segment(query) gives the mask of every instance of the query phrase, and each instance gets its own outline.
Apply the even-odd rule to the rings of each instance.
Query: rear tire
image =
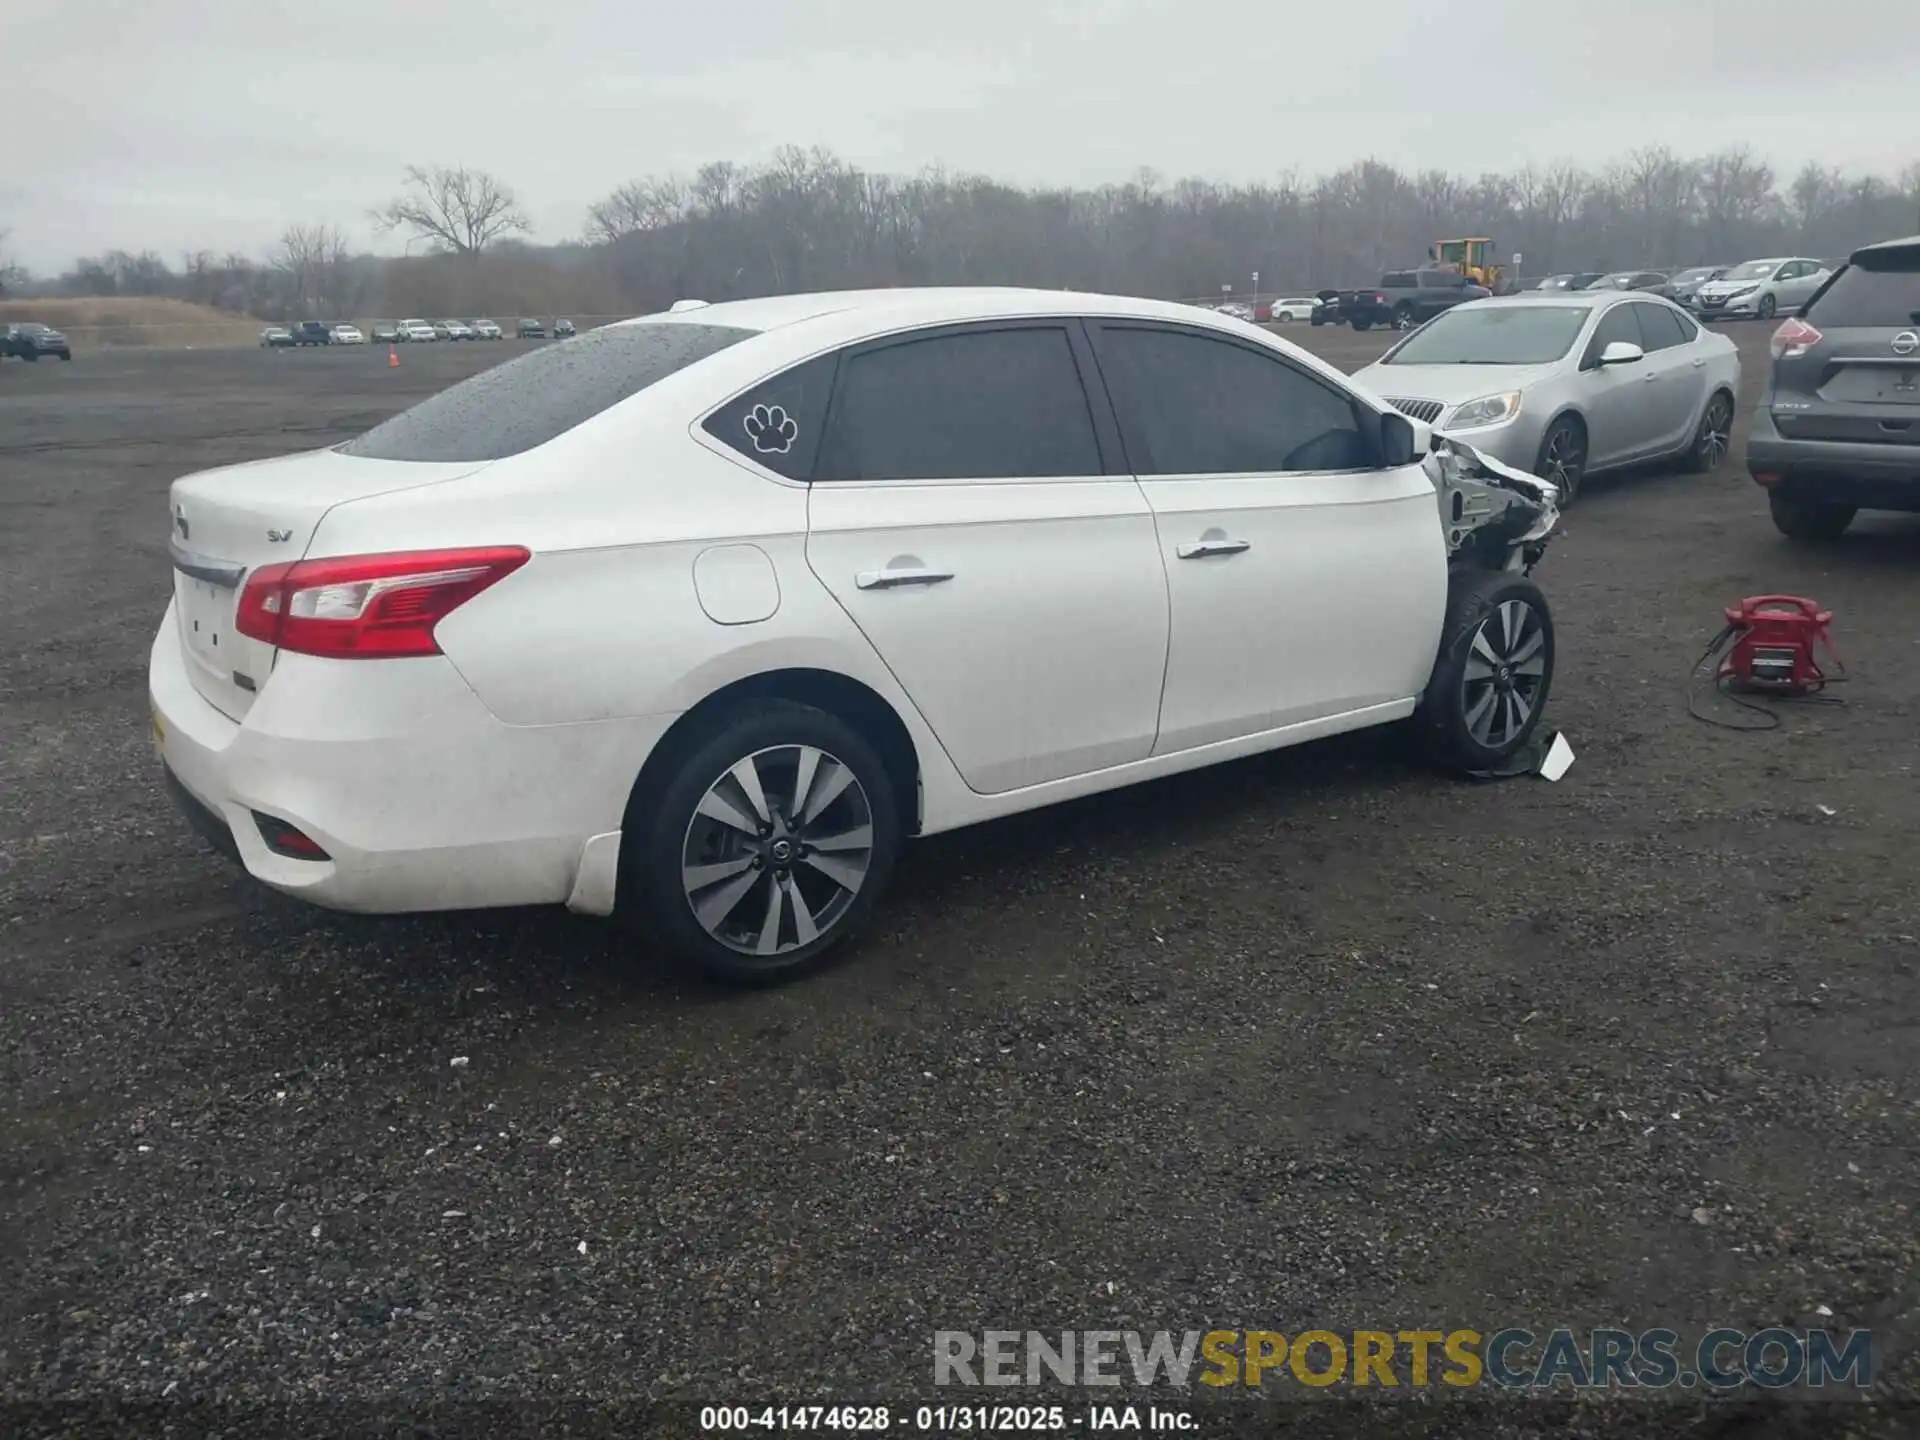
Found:
[[[814,969],[864,924],[889,879],[899,842],[898,804],[885,766],[864,736],[836,715],[791,701],[749,702],[715,717],[668,760],[662,781],[631,800],[621,846],[619,914],[625,922],[653,930],[676,959],[728,984],[758,986],[786,982]]]
[[[1801,542],[1830,542],[1838,539],[1847,529],[1857,513],[1857,506],[1811,501],[1771,491],[1768,498],[1772,518],[1777,529],[1787,538]]]
[[[1372,329],[1373,321],[1369,319],[1365,319],[1355,318],[1350,322],[1353,329],[1357,332],[1364,332]]]
[[[1536,583],[1512,571],[1457,570],[1451,574],[1446,615],[1437,660],[1414,721],[1425,753],[1441,767],[1464,773],[1488,769],[1507,759],[1532,739],[1550,693],[1555,657],[1555,633],[1547,601]]]
[[[37,363],[40,357],[36,350],[30,349],[21,352],[21,358],[30,363]]]
[[[1710,397],[1693,440],[1683,460],[1683,468],[1687,473],[1708,474],[1715,472],[1724,461],[1729,451],[1734,408],[1733,398],[1722,390]]]
[[[1395,330],[1406,331],[1415,327],[1415,319],[1413,310],[1410,306],[1403,304],[1394,310],[1392,323]]]

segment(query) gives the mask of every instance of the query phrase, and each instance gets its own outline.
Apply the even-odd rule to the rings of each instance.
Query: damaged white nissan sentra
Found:
[[[609,326],[481,373],[335,448],[188,476],[171,487],[173,597],[150,655],[154,727],[172,791],[199,826],[261,882],[332,908],[379,913],[547,902],[640,920],[677,953],[724,977],[754,981],[795,973],[856,930],[879,897],[901,840],[1360,727],[1412,719],[1438,759],[1469,770],[1496,765],[1529,742],[1553,680],[1554,632],[1546,600],[1527,576],[1558,521],[1553,488],[1438,437],[1297,348],[1250,325],[1181,305],[1056,292],[939,289],[793,296],[701,305]]]

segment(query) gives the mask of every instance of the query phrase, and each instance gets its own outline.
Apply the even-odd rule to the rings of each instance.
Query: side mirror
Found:
[[[1625,341],[1616,341],[1608,344],[1603,350],[1599,358],[1599,366],[1606,367],[1636,363],[1644,359],[1644,350],[1639,346]]]
[[[1387,467],[1398,467],[1412,464],[1423,458],[1429,451],[1431,443],[1431,427],[1398,412],[1391,412],[1382,416],[1381,429],[1383,460]]]

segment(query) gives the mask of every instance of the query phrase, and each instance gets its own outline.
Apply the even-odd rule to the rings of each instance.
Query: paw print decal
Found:
[[[753,407],[744,418],[744,428],[758,453],[786,454],[790,451],[797,435],[797,424],[781,406],[760,404]]]

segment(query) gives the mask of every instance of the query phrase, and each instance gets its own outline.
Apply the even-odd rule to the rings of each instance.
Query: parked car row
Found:
[[[1805,302],[1834,271],[1826,261],[1808,257],[1773,257],[1732,265],[1710,265],[1678,268],[1562,273],[1522,282],[1522,290],[1531,293],[1560,293],[1602,289],[1630,290],[1661,295],[1705,318],[1770,318]]]
[[[296,348],[305,346],[367,344],[424,343],[443,341],[500,340],[506,335],[501,325],[490,319],[439,319],[406,318],[395,322],[375,321],[367,333],[350,324],[329,324],[317,321],[302,321],[289,325],[269,325],[260,332],[259,343],[262,348]],[[539,319],[520,318],[515,331],[517,339],[573,336],[577,330],[569,319],[556,319],[550,327]]]

